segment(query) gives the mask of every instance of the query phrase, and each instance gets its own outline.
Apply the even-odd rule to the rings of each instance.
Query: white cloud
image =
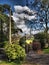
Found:
[[[22,7],[23,6],[14,6],[15,12],[20,13],[24,11],[32,14],[36,13],[37,12],[30,9],[30,8],[26,6]]]
[[[25,21],[27,21],[27,20],[33,20],[33,19],[36,19],[36,15],[32,15],[37,12],[34,12],[33,10],[30,10],[30,8],[28,8],[27,6],[22,7],[22,6],[14,6],[15,9],[15,12],[14,12],[12,17],[13,17],[13,19],[14,20],[18,28],[22,29],[24,33],[29,34],[30,31],[30,28],[27,27],[27,25],[25,25]],[[25,12],[27,12],[26,14]],[[30,14],[30,13],[32,13]],[[31,14],[33,14],[31,15]]]
[[[33,16],[29,15],[23,13],[19,14],[17,13],[13,13],[13,17],[18,18],[24,20],[24,19],[28,20],[37,19],[35,14],[34,17],[33,15],[32,15]]]

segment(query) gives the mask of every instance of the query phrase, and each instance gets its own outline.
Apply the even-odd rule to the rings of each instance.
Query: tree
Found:
[[[42,4],[45,5],[43,4],[48,5],[49,5],[49,0],[41,0]]]
[[[4,7],[4,8],[8,10],[9,14],[9,42],[11,45],[11,7],[9,5],[5,4]]]
[[[1,36],[0,41],[1,42],[3,42],[3,23],[7,21],[8,17],[8,16],[4,14],[5,10],[3,6],[4,5],[0,5],[0,33],[1,31],[0,38]]]
[[[48,33],[48,23],[49,23],[49,0],[41,0],[42,3],[41,3],[41,10],[42,10],[42,12],[45,12],[45,14],[44,14],[45,16],[43,17],[43,20],[45,22],[45,26],[47,27],[45,28],[45,33],[46,33],[46,39],[48,39],[47,37],[48,37],[48,34],[47,33]],[[47,41],[48,41],[48,40]]]
[[[2,23],[3,21],[6,21],[7,25],[9,25],[8,29],[9,28],[9,43],[11,43],[11,25],[13,25],[13,24],[11,24],[11,21],[14,21],[12,20],[11,14],[12,13],[9,5],[6,4],[3,5],[0,5],[0,8],[1,10],[0,10],[0,19],[2,22],[1,22],[1,26],[2,28],[1,28],[1,36],[3,32],[3,23]],[[4,13],[4,12],[8,12],[9,13],[9,16]],[[12,22],[13,23],[13,22]],[[1,37],[2,38],[2,37]]]
[[[44,9],[45,13],[45,17],[46,17],[44,21],[45,21],[46,27],[46,33],[48,30],[48,26],[47,26],[49,18],[48,20],[48,15],[49,9],[48,11],[49,7],[49,0],[42,0],[42,2],[41,7],[43,11]]]
[[[41,5],[39,13],[38,12],[39,18],[39,22],[42,23],[42,26],[45,32],[46,38],[46,42],[48,42],[48,29],[49,29],[48,25],[49,21],[49,0],[41,0]]]

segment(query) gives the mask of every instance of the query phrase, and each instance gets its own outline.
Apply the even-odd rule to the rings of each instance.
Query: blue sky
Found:
[[[26,2],[25,0],[0,0],[0,4],[9,4],[11,6],[12,10],[14,9],[14,5],[17,5],[15,4],[20,5],[24,6]]]

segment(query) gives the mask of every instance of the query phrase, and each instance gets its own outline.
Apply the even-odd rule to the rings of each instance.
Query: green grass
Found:
[[[43,51],[46,55],[47,54],[49,53],[49,48],[45,49],[43,49]]]
[[[9,62],[0,60],[0,65],[21,65],[21,63],[19,63]]]
[[[30,62],[25,62],[27,61],[19,63],[9,62],[0,60],[0,65],[38,65],[40,65],[36,63],[32,63],[30,64]]]

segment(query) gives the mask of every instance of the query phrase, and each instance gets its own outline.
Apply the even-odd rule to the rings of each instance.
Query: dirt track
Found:
[[[26,59],[26,63],[30,63],[28,64],[27,65],[31,64],[29,65],[49,65],[49,54],[38,54],[33,52],[29,52],[27,55]]]

